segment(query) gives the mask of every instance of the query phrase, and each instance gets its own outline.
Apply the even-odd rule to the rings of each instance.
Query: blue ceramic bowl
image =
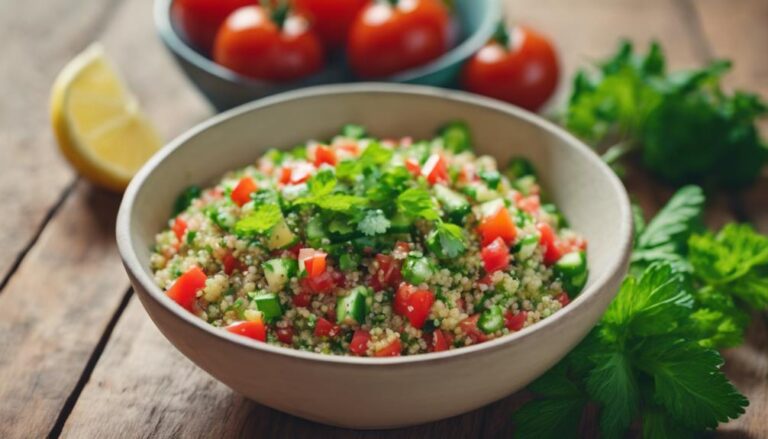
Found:
[[[304,79],[288,83],[275,83],[256,80],[243,76],[217,64],[191,47],[183,40],[172,22],[170,10],[173,0],[155,0],[154,18],[160,37],[189,79],[211,103],[215,108],[221,111],[260,98],[289,90],[315,85],[356,81],[354,77],[341,60],[332,61],[323,71]],[[454,0],[455,15],[460,30],[457,44],[443,56],[425,65],[402,72],[381,80],[390,82],[421,84],[452,88],[457,86],[461,65],[490,38],[501,18],[501,8],[499,0]]]

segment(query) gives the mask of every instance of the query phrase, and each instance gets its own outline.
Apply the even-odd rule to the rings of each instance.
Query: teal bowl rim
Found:
[[[162,40],[172,52],[199,69],[226,81],[247,86],[263,86],[267,85],[284,86],[293,83],[279,83],[252,79],[221,66],[204,56],[190,46],[178,35],[173,26],[170,12],[173,0],[154,0],[154,19],[157,30]],[[484,45],[491,37],[498,23],[502,18],[500,0],[479,0],[489,4],[488,12],[477,30],[458,45],[454,47],[437,59],[427,64],[390,76],[376,79],[377,81],[394,82],[411,82],[447,69],[453,64],[461,62],[467,59]],[[299,85],[308,78],[292,82]]]

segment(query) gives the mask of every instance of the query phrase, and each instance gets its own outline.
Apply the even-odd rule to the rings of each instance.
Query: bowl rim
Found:
[[[220,65],[203,55],[189,45],[177,32],[172,24],[171,9],[174,0],[154,0],[154,21],[158,34],[171,51],[199,69],[228,82],[251,87],[263,87],[267,86],[282,87],[301,84],[312,80],[317,74],[294,81],[284,83],[260,80],[247,77]],[[490,4],[489,11],[483,19],[479,28],[458,45],[452,48],[436,59],[424,65],[412,68],[396,74],[376,79],[376,81],[401,83],[414,81],[447,68],[457,60],[462,61],[467,59],[490,39],[497,25],[502,19],[501,5],[500,0],[481,0]]]
[[[285,356],[298,360],[349,365],[382,366],[400,366],[418,363],[427,363],[454,358],[465,358],[479,352],[497,350],[523,339],[535,336],[536,332],[561,324],[573,314],[586,307],[619,272],[623,274],[628,264],[632,241],[632,217],[629,199],[623,184],[611,169],[585,144],[563,129],[535,114],[503,102],[465,92],[418,85],[375,83],[352,83],[315,86],[287,92],[244,104],[214,116],[196,125],[165,145],[141,168],[131,181],[123,196],[116,222],[116,238],[120,255],[127,271],[151,299],[167,311],[209,336],[221,338],[242,348],[258,350],[262,353]],[[289,102],[315,97],[337,95],[353,95],[363,93],[397,94],[442,99],[491,110],[529,122],[582,152],[585,158],[604,174],[612,188],[619,197],[620,226],[615,258],[601,277],[597,278],[566,307],[543,320],[521,330],[483,343],[446,351],[387,358],[375,358],[321,354],[268,344],[233,334],[214,327],[180,307],[163,293],[139,261],[131,235],[131,218],[136,198],[144,183],[157,166],[196,135],[244,114]]]

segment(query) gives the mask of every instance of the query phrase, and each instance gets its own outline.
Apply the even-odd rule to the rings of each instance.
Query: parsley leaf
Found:
[[[401,212],[409,216],[418,218],[419,217],[428,220],[436,221],[440,219],[440,215],[437,209],[437,207],[430,194],[426,189],[418,188],[410,188],[403,192],[397,197],[396,204]]]
[[[314,204],[322,209],[344,213],[348,213],[356,208],[363,208],[368,204],[368,200],[365,198],[357,196],[341,194],[332,194],[318,197],[309,197],[296,200],[293,204]]]
[[[602,412],[600,423],[601,430],[606,437],[620,437],[630,425],[638,411],[640,397],[637,380],[632,369],[631,361],[624,352],[613,352],[595,356],[594,361],[598,364],[590,373],[586,381],[587,390],[592,398],[601,404]]]
[[[740,394],[720,371],[723,361],[722,357],[717,351],[705,348],[695,343],[682,339],[659,338],[650,342],[643,350],[638,361],[642,368],[653,377],[656,400],[678,421],[693,429],[715,428],[719,422],[723,422],[743,414],[748,402],[744,396]]]
[[[360,232],[367,236],[373,236],[383,234],[388,230],[391,224],[382,211],[377,209],[368,211],[363,218],[358,224],[357,227]]]
[[[239,236],[251,236],[265,234],[281,221],[283,220],[283,216],[279,206],[275,204],[265,204],[258,206],[252,213],[236,222],[234,227],[235,233]]]
[[[466,239],[464,235],[464,230],[460,227],[454,224],[439,222],[434,229],[427,237],[427,248],[439,258],[444,259],[456,258],[465,252],[467,248],[466,243]]]
[[[307,185],[312,196],[319,197],[327,195],[331,193],[337,184],[337,180],[332,170],[325,169],[318,172],[310,179],[307,181]]]

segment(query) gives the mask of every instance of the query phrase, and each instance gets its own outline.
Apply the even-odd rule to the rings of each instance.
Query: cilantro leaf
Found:
[[[638,362],[641,368],[653,377],[655,398],[676,420],[693,429],[715,428],[719,422],[725,422],[742,414],[749,401],[739,393],[720,370],[724,360],[717,351],[705,348],[696,343],[681,339],[673,339],[662,337],[648,342],[640,355]]]
[[[640,400],[637,380],[632,369],[631,360],[622,352],[612,352],[596,356],[593,360],[597,365],[591,372],[586,381],[586,387],[589,394],[593,399],[601,404],[601,416],[600,425],[602,433],[607,437],[621,437],[637,414]]]
[[[427,237],[427,248],[439,258],[444,259],[456,258],[465,252],[467,248],[463,229],[455,224],[445,223],[439,222],[434,229]]]
[[[360,232],[367,236],[373,236],[386,233],[391,224],[385,216],[382,210],[377,209],[368,211],[360,222],[359,222],[357,227]]]
[[[437,209],[437,207],[430,194],[426,189],[418,188],[410,188],[400,194],[397,198],[396,203],[400,211],[405,214],[412,217],[419,217],[428,220],[436,221],[440,219],[440,215]]]
[[[357,159],[343,161],[337,165],[336,170],[338,178],[343,179],[354,179],[362,174],[367,169],[383,165],[389,162],[394,154],[392,150],[387,148],[376,142],[371,142]]]
[[[702,190],[697,186],[687,186],[678,190],[668,202],[637,236],[632,257],[632,263],[643,265],[656,260],[664,260],[680,264],[689,238],[694,231],[699,227],[705,198]]]
[[[235,233],[239,236],[251,236],[265,234],[281,221],[284,219],[280,207],[275,204],[265,204],[259,206],[251,213],[247,216],[237,221],[234,227]]]

